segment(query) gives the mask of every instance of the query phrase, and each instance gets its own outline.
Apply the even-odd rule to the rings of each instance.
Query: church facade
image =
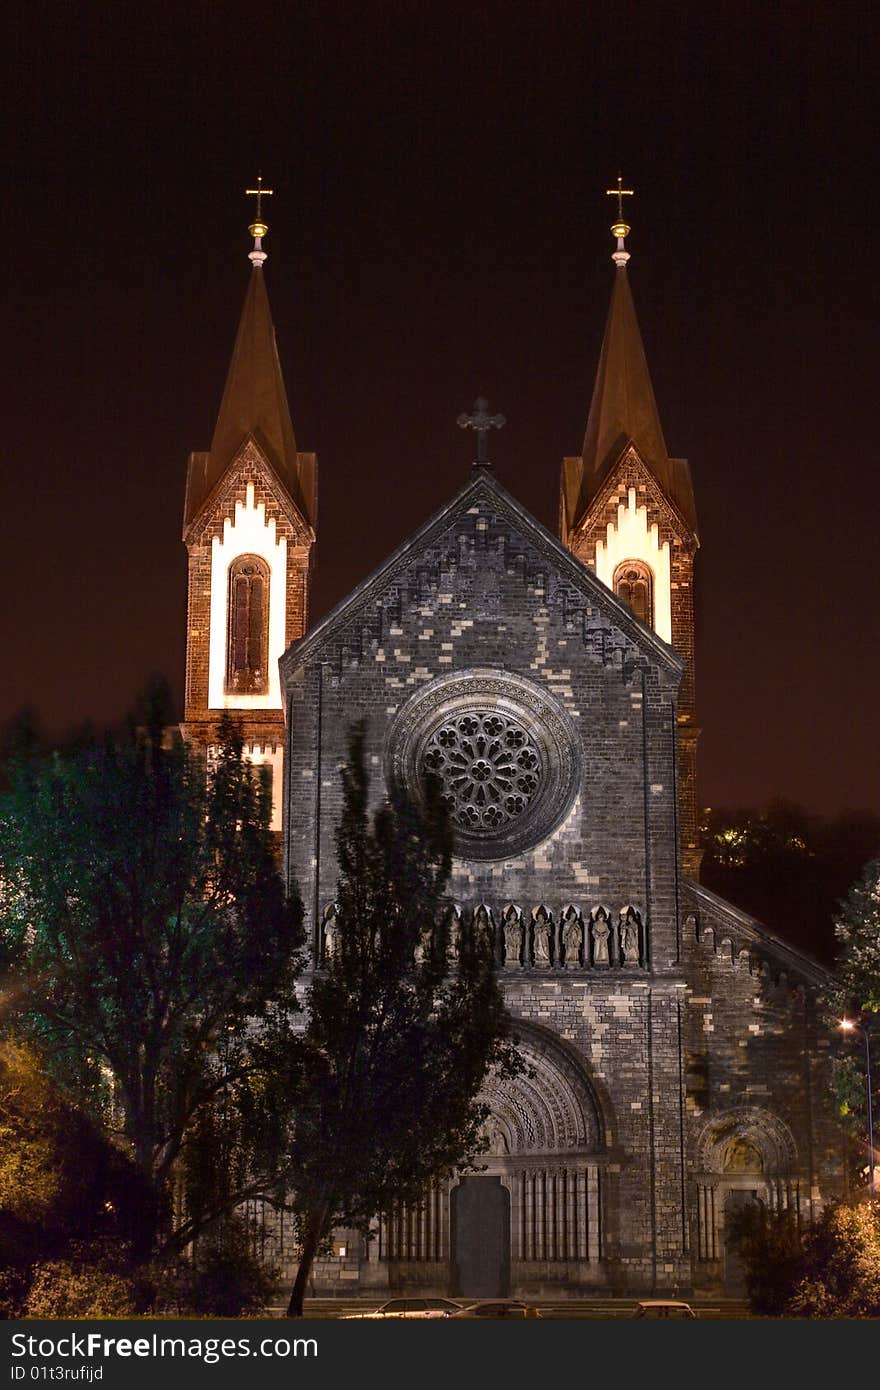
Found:
[[[321,970],[344,923],[336,920],[334,831],[341,811],[340,767],[353,721],[365,720],[372,793],[378,803],[391,779],[401,779],[418,798],[429,775],[440,778],[455,828],[456,854],[449,891],[452,934],[466,921],[488,934],[528,1072],[487,1090],[491,1113],[481,1171],[439,1185],[418,1205],[378,1217],[373,1240],[345,1231],[315,1271],[315,1293],[355,1295],[412,1290],[467,1296],[556,1296],[673,1290],[736,1291],[742,1274],[724,1244],[728,1214],[745,1200],[794,1209],[805,1221],[843,1188],[842,1147],[828,1107],[816,991],[824,979],[819,966],[698,884],[692,565],[699,540],[688,464],[667,454],[629,286],[623,226],[619,222],[611,303],[582,453],[563,461],[559,536],[551,534],[510,495],[486,462],[474,467],[456,495],[326,618],[307,629],[309,559],[315,536],[316,460],[296,450],[264,284],[263,223],[256,223],[251,280],[211,451],[190,458],[184,534],[190,557],[185,737],[210,748],[220,711],[233,708],[245,722],[250,756],[272,767],[275,824],[282,832],[285,872],[305,903],[313,969]],[[266,1215],[271,1256],[292,1269],[296,1256],[282,1222]]]

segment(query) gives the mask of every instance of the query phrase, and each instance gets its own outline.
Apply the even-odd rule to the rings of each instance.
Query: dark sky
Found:
[[[186,454],[209,445],[248,274],[245,188],[260,168],[276,195],[268,201],[267,280],[299,447],[320,454],[320,519],[313,617],[326,611],[462,484],[473,449],[454,421],[481,390],[510,422],[490,443],[500,480],[546,524],[555,529],[560,458],[579,451],[612,282],[609,187],[620,168],[633,187],[630,274],[669,451],[690,458],[699,512],[697,694],[701,724],[701,798],[714,805],[754,804],[779,793],[820,812],[879,807],[878,766],[877,364],[878,360],[877,11],[866,4],[572,4],[195,3],[18,7],[5,29],[3,153],[3,661],[0,720],[30,702],[50,729],[117,719],[151,670],[163,670],[182,694],[186,562],[180,535]]]

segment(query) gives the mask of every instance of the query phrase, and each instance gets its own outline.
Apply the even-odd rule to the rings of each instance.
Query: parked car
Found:
[[[482,1318],[505,1319],[537,1318],[541,1316],[538,1309],[516,1300],[495,1300],[475,1303],[460,1309],[451,1316],[458,1318]]]
[[[346,1314],[342,1320],[352,1319],[419,1318],[441,1318],[456,1315],[461,1309],[462,1305],[446,1298],[399,1298],[388,1301],[373,1311]]]
[[[636,1318],[696,1318],[697,1314],[686,1302],[675,1300],[646,1300],[639,1302],[632,1316]]]

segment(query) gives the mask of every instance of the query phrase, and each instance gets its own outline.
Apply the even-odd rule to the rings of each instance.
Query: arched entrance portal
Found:
[[[419,1206],[398,1208],[381,1219],[374,1249],[377,1260],[386,1267],[389,1288],[421,1287],[468,1297],[496,1297],[605,1285],[604,1223],[607,1122],[581,1060],[551,1031],[517,1020],[516,1029],[527,1072],[513,1079],[491,1079],[482,1096],[491,1111],[485,1127],[486,1148],[473,1160],[480,1170],[432,1189]]]
[[[745,1294],[745,1266],[729,1236],[742,1211],[757,1205],[772,1211],[788,1209],[799,1215],[801,1197],[801,1184],[793,1135],[781,1119],[762,1108],[745,1106],[707,1117],[695,1143],[696,1249],[695,1283],[708,1287],[722,1288],[728,1296],[741,1297]]]
[[[463,1180],[453,1191],[453,1228],[456,1251],[466,1251],[480,1238],[481,1223],[493,1223],[485,1236],[495,1253],[496,1283],[480,1296],[492,1297],[544,1288],[603,1283],[603,1190],[605,1127],[593,1088],[579,1059],[550,1031],[517,1022],[519,1046],[528,1070],[512,1080],[492,1080],[483,1094],[491,1112],[485,1130],[487,1149],[477,1160],[486,1167],[484,1177]],[[451,1272],[454,1286],[462,1267],[454,1253]],[[504,1211],[496,1195],[503,1188],[507,1199]]]

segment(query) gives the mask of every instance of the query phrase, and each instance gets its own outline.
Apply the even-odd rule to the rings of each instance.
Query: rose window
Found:
[[[428,782],[435,782],[449,810],[456,855],[465,860],[507,859],[536,846],[553,832],[572,807],[580,782],[580,737],[562,704],[538,684],[505,670],[473,668],[437,679],[416,692],[400,710],[389,731],[386,754],[388,783],[404,787],[418,800],[423,800]]]
[[[428,739],[423,756],[423,772],[439,779],[443,797],[455,824],[472,833],[498,830],[524,814],[540,787],[543,779],[542,755],[527,730],[509,715],[495,711],[470,711],[443,724]]]

